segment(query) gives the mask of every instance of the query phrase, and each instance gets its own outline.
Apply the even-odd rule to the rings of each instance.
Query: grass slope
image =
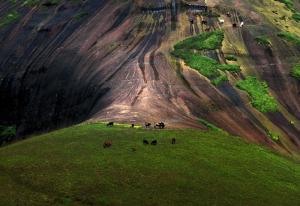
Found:
[[[11,206],[20,205],[25,206],[46,205],[97,205],[101,206],[110,205],[146,206],[155,205],[163,206],[190,205],[281,205],[297,205],[300,201],[300,165],[296,163],[257,146],[246,143],[239,139],[217,131],[203,132],[196,130],[151,130],[124,128],[120,127],[107,128],[102,124],[89,124],[64,129],[29,139],[0,149],[0,205]],[[158,140],[158,146],[142,145],[143,138],[150,140],[154,138]],[[102,149],[102,142],[109,139],[113,141],[113,147],[106,149]],[[177,140],[177,145],[171,145],[170,140],[174,136]]]

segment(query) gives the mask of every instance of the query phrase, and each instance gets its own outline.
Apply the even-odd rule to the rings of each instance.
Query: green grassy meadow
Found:
[[[300,164],[261,147],[247,143],[237,137],[230,136],[219,130],[202,131],[190,129],[180,130],[158,130],[134,129],[119,125],[108,129],[104,124],[96,123],[75,126],[34,137],[0,148],[0,205],[11,206],[20,205],[25,206],[46,205],[93,205],[102,206],[135,205],[142,206],[211,205],[290,205],[300,205]],[[148,140],[157,139],[159,144],[155,146],[142,144],[144,137]],[[112,140],[113,144],[110,148],[105,149],[101,146],[105,140]],[[175,136],[178,144],[172,145],[170,140]]]

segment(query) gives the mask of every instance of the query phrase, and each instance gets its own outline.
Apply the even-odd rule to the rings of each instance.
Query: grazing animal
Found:
[[[114,124],[114,122],[109,122],[109,124],[108,122],[106,126],[108,127],[112,127]]]
[[[226,13],[227,17],[231,17],[231,16],[230,12],[228,12]]]
[[[153,140],[151,143],[151,145],[157,145],[157,140]]]
[[[103,148],[108,148],[112,146],[112,141],[108,140],[103,143]]]
[[[219,19],[219,23],[222,24],[224,24],[225,20],[223,19]]]
[[[150,143],[148,141],[144,139],[143,142],[144,145],[148,145]]]
[[[244,23],[243,20],[240,24],[240,27],[243,27]]]
[[[162,122],[155,124],[155,128],[164,129],[165,128],[165,124]]]
[[[236,28],[238,26],[236,25],[238,24],[234,23],[232,24],[233,28]]]
[[[131,124],[131,128],[134,128],[136,126],[133,124]]]
[[[172,138],[171,144],[176,144],[176,139],[174,138]]]
[[[149,123],[145,122],[145,127],[148,128],[151,126],[151,123]]]

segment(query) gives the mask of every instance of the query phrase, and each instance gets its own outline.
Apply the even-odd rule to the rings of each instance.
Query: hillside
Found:
[[[116,205],[143,205],[147,206],[154,205],[166,206],[173,205],[220,205],[224,206],[245,205],[276,205],[281,206],[299,205],[300,199],[300,163],[277,155],[267,149],[247,143],[237,137],[231,136],[221,131],[201,131],[193,129],[169,130],[133,129],[126,125],[121,125],[108,128],[103,124],[83,124],[41,135],[0,148],[0,205],[11,206],[20,205],[25,206],[70,205],[74,206],[85,205]],[[143,138],[151,141],[155,138],[158,142],[157,146],[143,145]],[[105,140],[112,140],[112,146],[105,149],[101,146]],[[172,145],[170,140],[176,136],[176,144]]]
[[[206,128],[206,124],[198,124],[199,118],[212,123],[234,135],[241,136],[252,142],[268,146],[290,156],[299,155],[300,141],[300,126],[299,69],[300,43],[299,1],[218,0],[204,1],[154,0],[45,0],[41,1],[29,0],[9,0],[0,2],[0,108],[1,144],[38,132],[43,132],[83,122],[98,121],[110,121],[140,124],[163,121],[171,128]],[[190,39],[197,41],[198,48],[186,44],[178,50],[174,47],[184,41],[189,43]],[[224,34],[218,36],[219,40],[208,36],[219,30]],[[200,6],[208,6],[207,11],[199,11]],[[218,45],[209,45],[216,40],[220,41]],[[175,48],[177,55],[171,55]],[[202,48],[203,41],[208,46]]]

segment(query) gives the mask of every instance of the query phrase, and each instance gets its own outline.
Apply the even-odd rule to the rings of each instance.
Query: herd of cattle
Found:
[[[165,127],[165,123],[161,122],[157,123],[154,123],[154,128],[157,129],[164,129]],[[151,126],[152,124],[148,122],[145,122],[144,127],[147,128],[151,128]],[[107,127],[111,127],[114,126],[114,122],[110,122],[106,124]],[[135,126],[135,124],[131,124],[131,128],[134,128]]]
[[[154,146],[158,144],[158,141],[155,139],[150,142],[148,140],[144,139],[143,142],[144,145],[150,145],[148,144],[154,145]],[[154,128],[157,129],[164,129],[165,127],[165,123],[161,122],[157,123],[154,123]],[[112,146],[112,141],[110,140],[108,140],[103,143],[103,148],[108,148]],[[152,124],[148,122],[145,122],[144,127],[146,128],[150,128]],[[114,126],[114,122],[110,122],[105,125],[108,127],[112,127]],[[171,144],[176,144],[176,139],[174,138],[171,139]],[[136,126],[133,124],[131,124],[131,127],[133,128]]]
[[[154,146],[158,144],[158,141],[155,139],[150,142],[148,140],[144,139],[143,142],[144,145],[148,145],[150,144]],[[103,148],[108,148],[112,146],[112,141],[110,140],[108,140],[103,143]],[[172,138],[171,140],[171,144],[174,144],[172,145],[176,144],[176,138]]]

